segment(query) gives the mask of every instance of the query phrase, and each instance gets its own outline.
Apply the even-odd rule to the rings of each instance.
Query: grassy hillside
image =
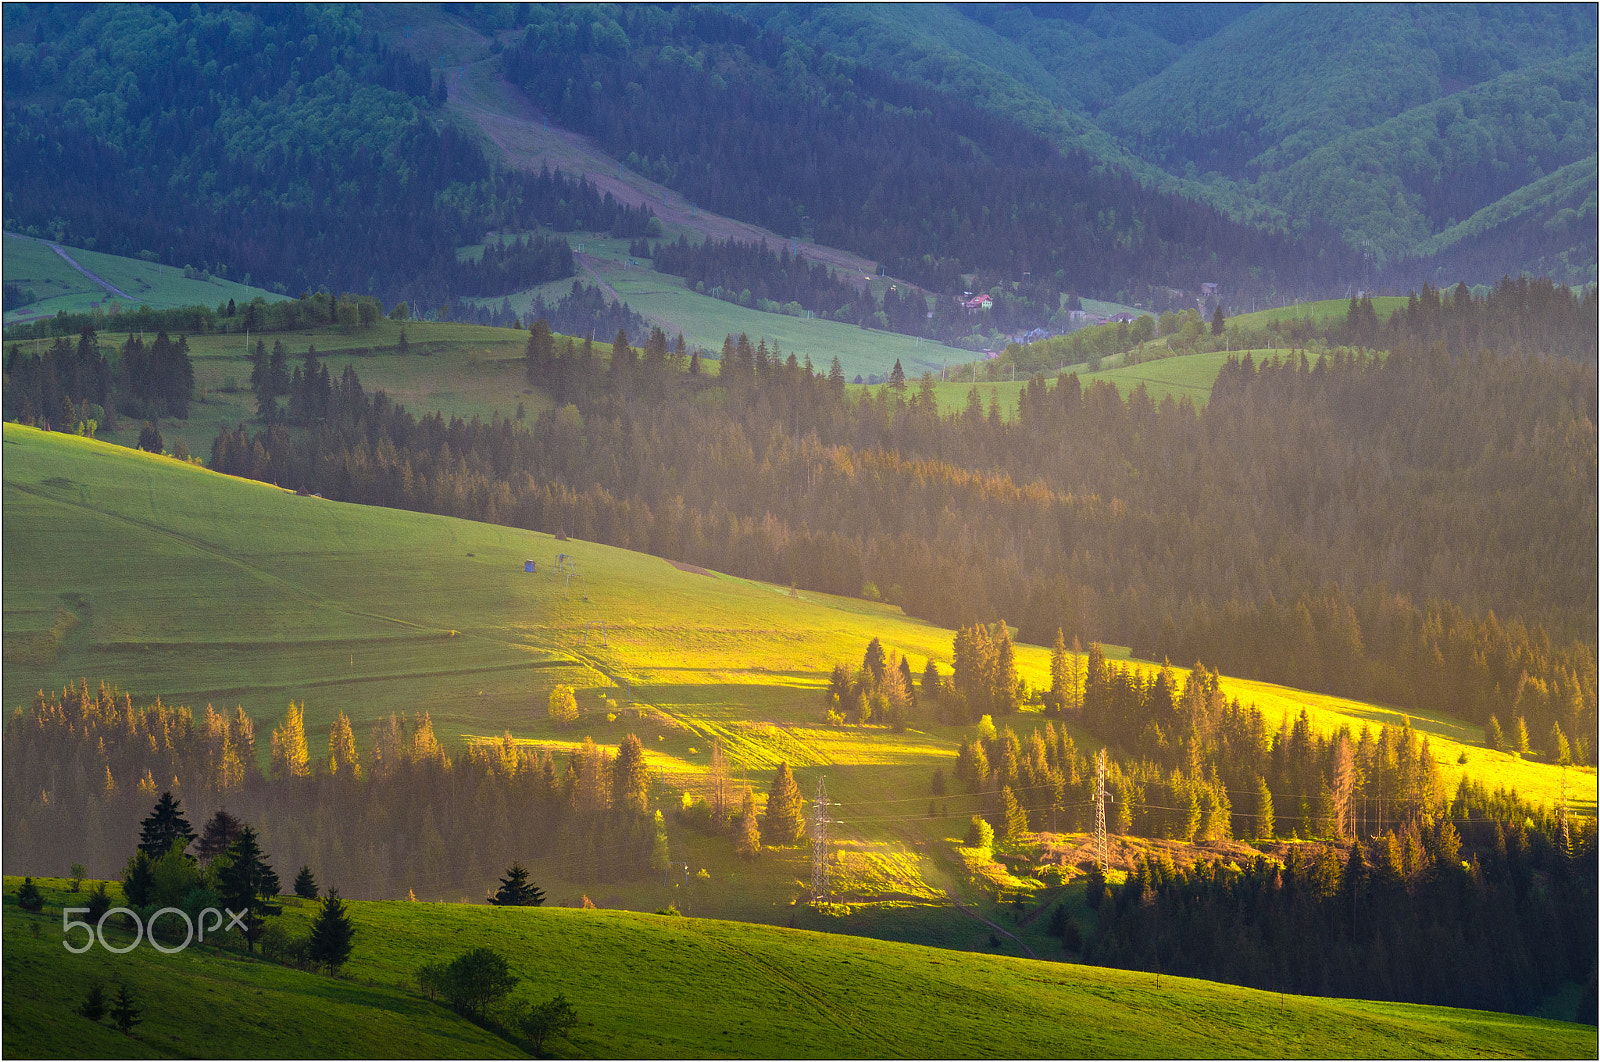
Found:
[[[805,592],[679,567],[643,554],[474,522],[312,499],[119,447],[7,425],[4,433],[5,707],[27,703],[34,690],[86,676],[114,681],[141,697],[202,706],[240,704],[259,718],[278,717],[289,700],[303,701],[315,744],[340,710],[349,713],[359,732],[391,712],[429,709],[443,739],[512,732],[517,738],[560,747],[582,735],[554,729],[542,711],[549,688],[564,682],[579,687],[584,732],[611,743],[635,729],[655,752],[654,764],[674,785],[692,785],[707,766],[713,736],[763,787],[778,759],[827,767],[830,783],[868,807],[896,788],[918,794],[935,765],[948,764],[963,730],[919,723],[903,736],[878,728],[822,725],[820,691],[834,662],[856,662],[872,636],[910,657],[914,672],[930,657],[950,671],[951,632],[906,617],[891,605]],[[1447,785],[1463,772],[1553,802],[1560,785],[1559,769],[1487,751],[1477,728],[1446,717],[1412,716],[1412,724],[1429,735]],[[1260,705],[1272,723],[1306,705],[1319,729],[1400,720],[1390,709],[1254,682],[1224,680],[1224,691]],[[956,822],[910,821],[893,824],[894,836],[942,845]],[[1020,674],[1035,688],[1047,683],[1047,652],[1024,644],[1017,653]],[[608,695],[625,704],[624,683],[649,717],[608,720],[599,700]],[[558,552],[573,556],[585,586],[548,573]],[[1571,772],[1583,803],[1593,805],[1595,775]],[[585,643],[584,623],[605,621],[609,645]],[[521,571],[527,557],[540,563],[536,576]]]
[[[521,983],[515,995],[534,1002],[561,992],[575,1005],[581,1024],[553,1050],[569,1057],[1077,1057],[1338,1056],[1435,1057],[1580,1057],[1595,1052],[1595,1027],[1471,1011],[1271,994],[1209,982],[949,951],[780,928],[623,912],[393,903],[354,903],[355,951],[342,979],[333,979],[196,948],[168,958],[143,945],[126,956],[72,955],[59,946],[60,882],[48,882],[46,913],[30,916],[15,907],[16,878],[7,878],[4,914],[5,1024],[10,1054],[45,1057],[93,1055],[335,1057],[353,1053],[399,1057],[511,1054],[511,1046],[424,999],[411,986],[417,966],[481,945],[504,952]],[[95,978],[122,977],[146,1002],[145,1022],[130,1040],[69,1012]],[[310,910],[291,901],[283,921],[302,926]]]
[[[76,269],[43,241],[7,233],[3,239],[3,271],[6,283],[33,290],[38,300],[6,312],[4,319],[7,325],[55,314],[85,312],[97,307],[108,310],[113,301],[128,310],[144,304],[158,309],[194,305],[214,307],[231,299],[241,303],[260,296],[274,302],[285,297],[259,287],[251,287],[216,277],[206,280],[185,277],[184,270],[156,263],[72,247],[62,247],[77,264],[131,297],[131,301],[117,296]]]

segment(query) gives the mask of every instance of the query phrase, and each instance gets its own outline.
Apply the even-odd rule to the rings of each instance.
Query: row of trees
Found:
[[[1243,865],[1217,860],[1177,868],[1164,857],[1144,859],[1099,906],[1097,929],[1081,953],[1091,963],[1226,981],[1271,990],[1528,1013],[1565,984],[1582,985],[1579,1021],[1595,1019],[1596,855],[1593,821],[1563,837],[1546,824],[1529,828],[1520,820],[1476,823],[1466,849],[1452,819],[1432,824],[1409,823],[1341,849],[1330,845],[1295,846],[1281,863],[1259,856]]]
[[[103,877],[124,862],[120,839],[135,832],[143,811],[165,789],[196,806],[226,807],[239,820],[252,823],[261,844],[290,865],[313,865],[353,898],[394,898],[412,890],[425,896],[454,896],[531,851],[545,854],[566,878],[582,882],[625,880],[665,867],[667,842],[638,740],[629,736],[613,751],[586,741],[557,762],[551,754],[503,738],[447,756],[426,716],[389,718],[376,725],[363,748],[347,718],[335,718],[325,755],[308,748],[303,710],[293,704],[269,734],[258,737],[256,725],[240,708],[230,715],[155,704],[141,707],[107,685],[93,691],[86,683],[37,698],[31,710],[18,710],[4,733],[3,821],[12,839],[6,856],[20,865],[49,866],[81,861]]]
[[[83,327],[75,344],[65,336],[57,336],[48,348],[35,352],[13,342],[5,361],[4,414],[7,419],[29,424],[46,424],[60,431],[70,431],[93,420],[100,427],[113,427],[117,410],[135,418],[154,419],[163,416],[186,417],[195,376],[184,335],[175,341],[164,331],[158,332],[148,347],[139,334],[129,334],[117,358],[109,358],[101,351],[94,328]]]

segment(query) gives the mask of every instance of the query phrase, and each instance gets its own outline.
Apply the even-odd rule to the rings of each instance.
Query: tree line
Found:
[[[633,354],[562,356],[560,406],[525,427],[499,417],[488,422],[414,416],[375,394],[304,434],[230,429],[213,445],[213,467],[339,497],[566,533],[735,573],[835,593],[860,594],[869,582],[910,613],[952,628],[1014,614],[1024,640],[1048,644],[1058,627],[1072,637],[1126,644],[1148,659],[1203,660],[1228,673],[1507,725],[1520,716],[1537,744],[1558,724],[1579,761],[1594,757],[1594,502],[1595,381],[1575,362],[1487,353],[1453,356],[1440,344],[1374,359],[1339,350],[1313,364],[1303,356],[1226,365],[1205,410],[1064,377],[1029,381],[1012,422],[972,391],[965,411],[940,416],[929,383],[847,397],[840,374],[729,340],[720,379],[662,370],[632,374]],[[708,388],[727,396],[713,404],[699,399]]]
[[[436,737],[426,712],[382,720],[361,744],[342,713],[331,728],[327,748],[313,750],[306,737],[303,708],[292,704],[268,733],[244,712],[135,704],[130,696],[103,683],[95,690],[85,682],[38,696],[31,708],[16,710],[3,735],[5,825],[9,832],[7,860],[32,867],[83,863],[100,877],[113,876],[128,856],[123,839],[136,834],[140,817],[160,792],[171,791],[193,807],[221,809],[249,824],[282,866],[308,865],[351,898],[449,897],[491,881],[493,873],[518,859],[545,858],[568,880],[585,883],[628,880],[664,869],[667,841],[639,740],[629,736],[614,750],[586,742],[560,759],[505,737],[448,754]]]
[[[139,335],[129,334],[116,360],[102,354],[94,328],[85,326],[74,344],[65,336],[57,336],[49,347],[36,353],[13,343],[6,357],[3,404],[5,419],[93,435],[97,427],[114,428],[117,413],[152,421],[163,416],[186,418],[195,378],[185,336],[173,340],[165,330],[157,332],[148,347]]]

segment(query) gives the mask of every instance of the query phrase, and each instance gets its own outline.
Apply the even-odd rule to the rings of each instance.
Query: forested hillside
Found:
[[[961,97],[1026,126],[1063,148],[1078,149],[1239,216],[1291,225],[1326,222],[1358,252],[1371,252],[1374,267],[1394,262],[1393,284],[1493,282],[1503,273],[1547,272],[1570,282],[1594,279],[1594,196],[1581,193],[1538,207],[1536,223],[1508,227],[1503,250],[1449,253],[1439,240],[1451,227],[1564,166],[1595,155],[1594,22],[1575,8],[1396,4],[1372,6],[1202,5],[851,9],[788,5],[742,9],[763,26]]]
[[[587,229],[643,236],[649,216],[558,174],[518,175],[493,172],[480,150],[434,113],[444,91],[423,64],[364,30],[359,10],[283,4],[260,9],[196,8],[179,14],[152,6],[38,6],[5,9],[4,216],[6,227],[96,249],[252,279],[279,292],[353,291],[433,309],[459,295],[497,295],[573,274],[570,254],[560,237],[491,263],[458,263],[455,250],[493,228],[526,229],[540,222],[560,230]]]
[[[742,338],[729,344],[716,385],[675,371],[663,336],[638,353],[619,341],[607,365],[586,348],[529,337],[529,377],[574,406],[542,415],[532,428],[415,417],[365,398],[312,434],[227,432],[213,446],[212,467],[347,498],[567,533],[772,581],[851,595],[870,582],[911,613],[946,625],[1013,617],[1027,640],[1046,642],[1058,627],[1083,639],[1131,644],[1142,656],[1190,661],[1315,689],[1452,712],[1480,722],[1523,717],[1534,733],[1592,734],[1595,708],[1595,378],[1589,364],[1524,354],[1519,334],[1554,327],[1576,338],[1591,333],[1592,302],[1549,287],[1538,300],[1512,287],[1483,300],[1425,295],[1393,325],[1396,350],[1380,358],[1343,348],[1313,363],[1302,355],[1228,364],[1202,414],[1187,403],[1154,405],[1140,388],[1123,401],[1108,384],[1082,389],[1076,376],[1030,382],[1013,424],[973,391],[965,413],[940,418],[928,384],[847,400],[838,370],[825,376]],[[710,386],[726,391],[726,402],[700,396]]]
[[[1232,223],[1207,206],[1148,190],[1126,174],[1104,171],[1083,153],[1061,154],[1044,139],[944,92],[921,88],[709,9],[661,10],[641,7],[618,9],[615,20],[595,21],[571,8],[537,11],[520,44],[503,53],[506,75],[560,123],[595,137],[608,151],[696,203],[784,234],[812,233],[818,241],[878,258],[892,274],[939,292],[960,292],[963,274],[977,272],[976,289],[1023,279],[1126,301],[1153,298],[1156,289],[1197,290],[1202,282],[1217,281],[1236,292],[1302,291],[1338,283],[1356,267],[1332,231],[1293,238]]]

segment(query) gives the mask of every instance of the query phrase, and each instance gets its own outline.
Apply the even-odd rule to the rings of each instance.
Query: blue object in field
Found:
[[[525,561],[524,571],[528,573],[532,573],[536,572],[536,561],[530,559]]]

